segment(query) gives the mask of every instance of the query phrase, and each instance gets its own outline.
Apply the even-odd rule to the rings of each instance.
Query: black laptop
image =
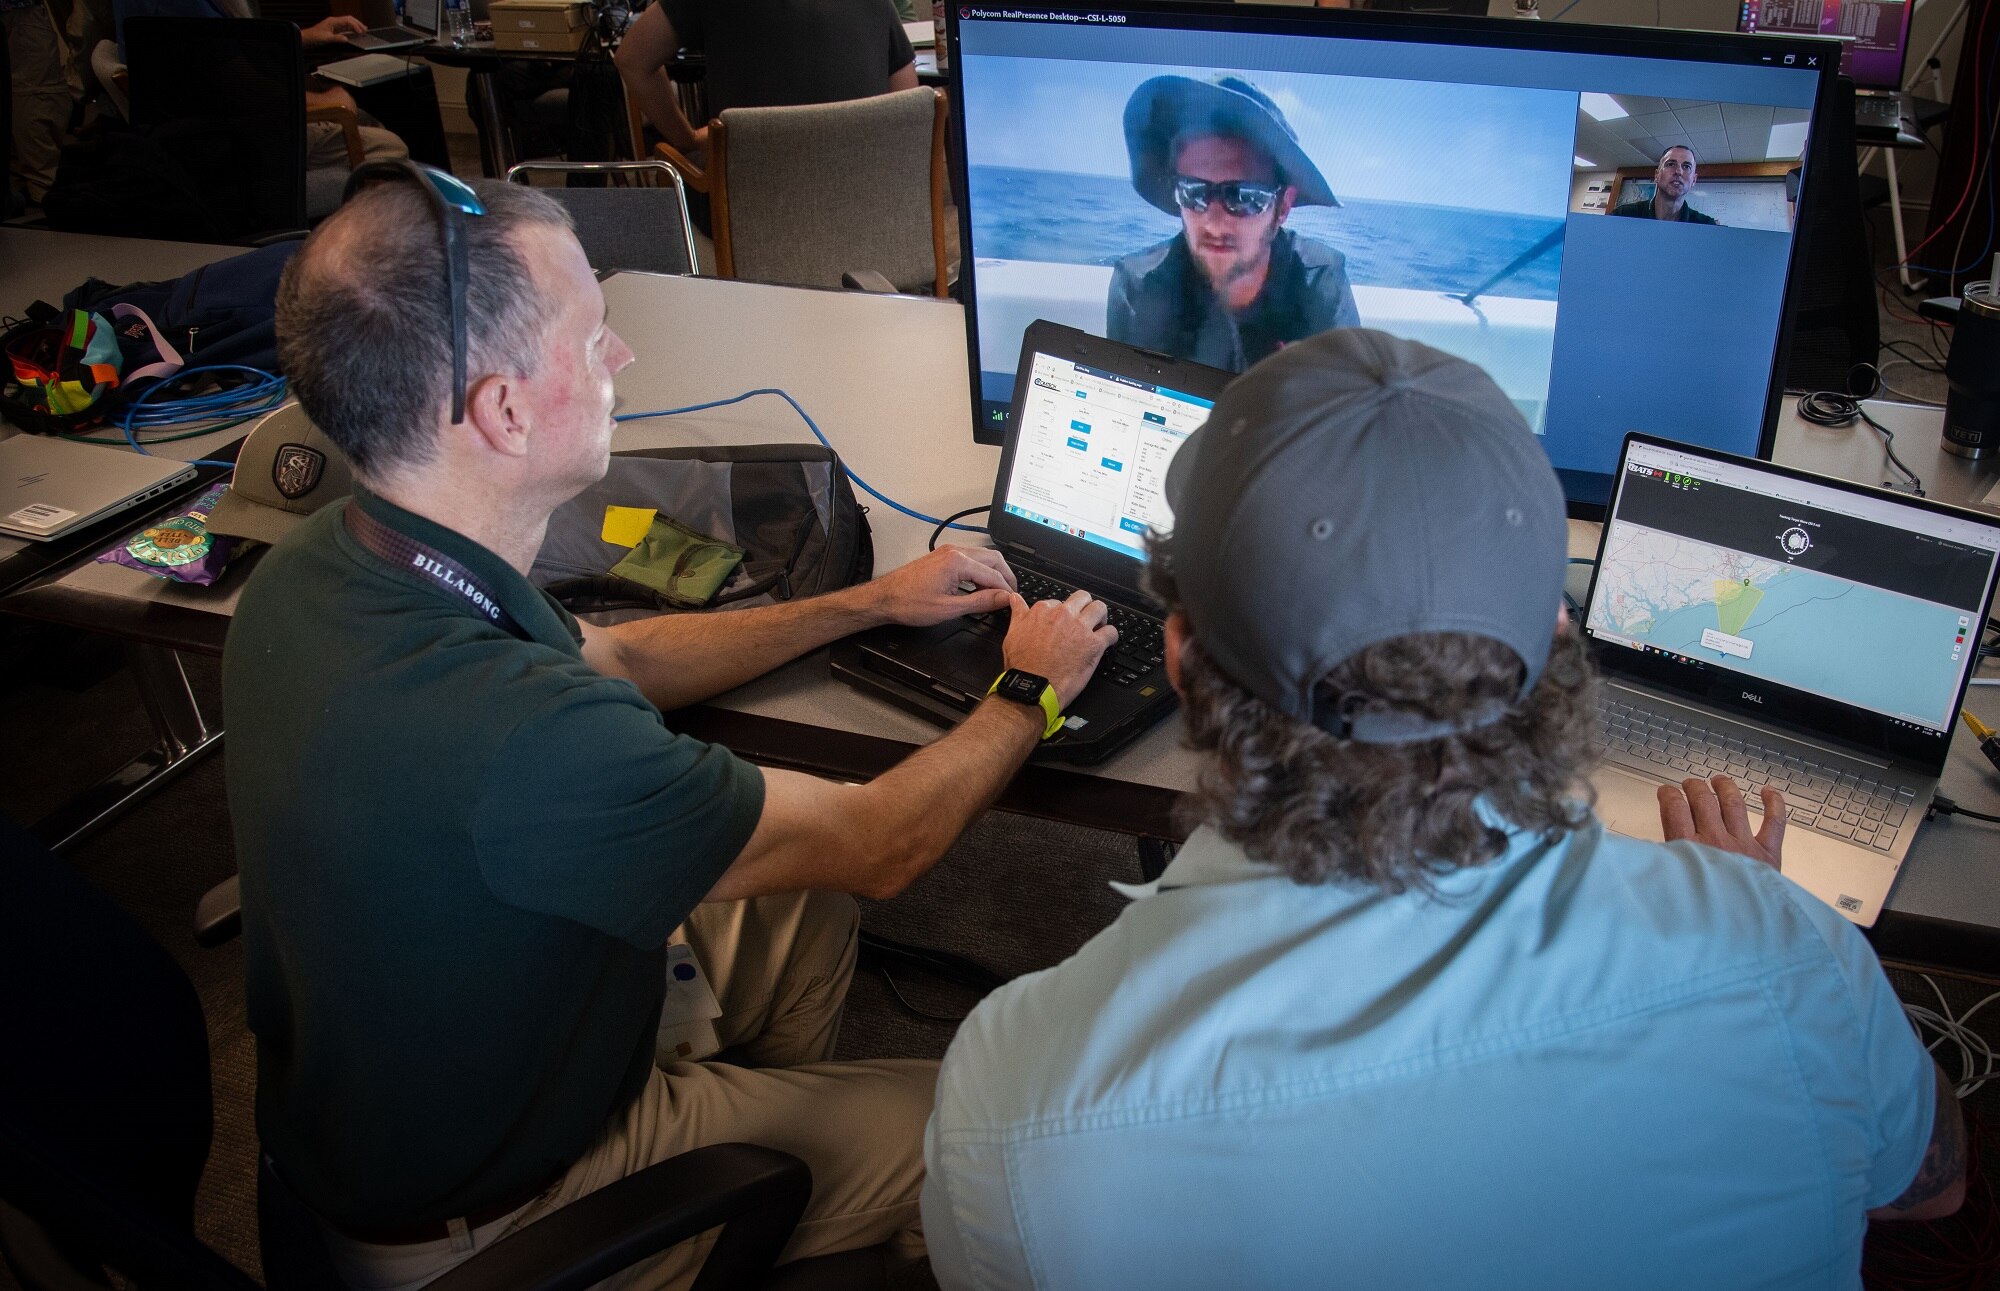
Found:
[[[1182,442],[1202,425],[1231,374],[1037,320],[1026,332],[989,523],[991,543],[1005,554],[1028,601],[1065,597],[1079,587],[1106,603],[1120,638],[1067,714],[1065,726],[1041,745],[1037,756],[1080,763],[1098,763],[1172,711],[1176,699],[1164,673],[1161,610],[1141,589],[1146,530],[1172,524],[1163,492],[1167,467]],[[849,684],[940,723],[955,723],[977,706],[1003,669],[1001,648],[1007,613],[965,617],[928,629],[889,627],[852,637],[833,648],[833,674]]]

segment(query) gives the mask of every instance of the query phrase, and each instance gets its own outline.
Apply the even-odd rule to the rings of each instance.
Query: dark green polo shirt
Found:
[[[263,1146],[304,1199],[332,1222],[365,1230],[450,1219],[530,1192],[580,1156],[646,1080],[664,988],[664,942],[745,845],[762,810],[762,775],[724,750],[673,734],[632,684],[600,675],[582,661],[576,621],[489,550],[360,492],[314,516],[268,554],[243,591],[224,659],[228,789],[242,881],[248,1020],[258,1042],[258,1127]],[[489,591],[528,639],[496,627],[463,596],[362,548],[343,524],[344,505],[352,505],[445,554]]]

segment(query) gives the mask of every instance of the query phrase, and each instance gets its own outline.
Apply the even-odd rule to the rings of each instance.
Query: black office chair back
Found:
[[[0,1071],[0,1253],[28,1291],[70,1287],[109,1266],[141,1286],[253,1291],[256,1284],[194,1238],[192,1223],[195,1192],[211,1144],[212,1116],[208,1043],[199,998],[181,968],[137,922],[24,831],[0,818],[0,972],[10,987],[0,993],[0,1030],[11,1052]]]
[[[1787,299],[1793,331],[1784,370],[1786,389],[1870,392],[1868,374],[1855,371],[1857,365],[1876,363],[1880,341],[1880,324],[1856,167],[1854,85],[1844,76],[1838,78],[1825,115],[1812,133],[1795,233],[1801,241],[1798,265]]]
[[[269,19],[133,17],[124,24],[132,123],[193,172],[219,236],[244,236],[304,228],[307,217],[305,190],[305,88],[299,29],[290,22]]]

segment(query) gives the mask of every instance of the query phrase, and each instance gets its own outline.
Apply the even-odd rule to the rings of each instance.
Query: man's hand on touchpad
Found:
[[[1708,780],[1689,778],[1679,785],[1660,785],[1658,797],[1665,838],[1669,841],[1688,839],[1723,850],[1734,851],[1779,869],[1787,812],[1783,794],[1767,786],[1761,791],[1763,823],[1753,834],[1749,818],[1749,806],[1736,782],[1730,776],[1718,775]]]

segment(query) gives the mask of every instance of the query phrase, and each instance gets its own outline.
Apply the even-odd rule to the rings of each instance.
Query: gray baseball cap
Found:
[[[1459,632],[1499,639],[1522,658],[1531,688],[1547,660],[1565,573],[1567,534],[1563,492],[1541,447],[1512,403],[1481,369],[1457,357],[1371,329],[1332,330],[1284,348],[1228,385],[1205,424],[1181,447],[1168,472],[1165,495],[1175,514],[1170,567],[1193,632],[1210,658],[1237,682],[1281,711],[1346,738],[1371,743],[1412,743],[1488,724],[1508,711],[1499,705],[1448,723],[1314,694],[1318,680],[1369,645],[1412,633]]]
[[[240,448],[230,486],[217,504],[207,526],[211,533],[234,535],[275,544],[314,511],[353,492],[352,473],[346,458],[297,404],[287,404],[260,420]]]

